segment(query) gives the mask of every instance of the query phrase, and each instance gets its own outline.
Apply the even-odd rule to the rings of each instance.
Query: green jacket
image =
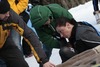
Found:
[[[31,23],[32,21],[32,26],[35,27],[35,28],[40,39],[41,42],[42,40],[42,43],[50,47],[54,48],[58,48],[59,46],[58,47],[59,42],[53,35],[55,31],[55,19],[59,17],[64,16],[69,18],[72,19],[73,17],[68,11],[68,10],[64,8],[57,4],[51,4],[47,5],[43,5],[45,6],[39,5],[38,5],[31,9],[30,13]],[[53,20],[50,24],[51,25],[45,26],[44,27],[45,22],[51,17]]]

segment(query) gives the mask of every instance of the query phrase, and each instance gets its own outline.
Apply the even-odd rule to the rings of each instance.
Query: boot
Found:
[[[93,13],[96,19],[98,25],[99,23],[100,25],[100,11],[96,11]]]

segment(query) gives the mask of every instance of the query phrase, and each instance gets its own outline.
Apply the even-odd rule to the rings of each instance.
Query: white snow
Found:
[[[86,3],[73,8],[72,8],[69,10],[70,12],[77,21],[86,21],[92,24],[93,25],[100,31],[100,24],[96,24],[95,16],[93,14],[93,8],[92,1],[90,1]],[[61,63],[61,59],[60,59],[58,51],[60,50],[58,49],[53,49],[51,59],[50,57],[50,62],[54,63],[56,65]],[[25,58],[25,60],[28,62],[29,66],[30,67],[39,67],[39,66],[34,57],[35,56],[29,58]]]

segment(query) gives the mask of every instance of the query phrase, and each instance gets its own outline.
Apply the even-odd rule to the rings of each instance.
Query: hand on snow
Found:
[[[43,67],[55,67],[55,65],[49,62],[45,62],[47,63],[43,64]]]

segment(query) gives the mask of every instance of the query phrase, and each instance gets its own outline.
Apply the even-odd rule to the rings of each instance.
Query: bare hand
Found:
[[[55,67],[55,65],[49,62],[45,62],[47,63],[43,64],[43,67]]]

